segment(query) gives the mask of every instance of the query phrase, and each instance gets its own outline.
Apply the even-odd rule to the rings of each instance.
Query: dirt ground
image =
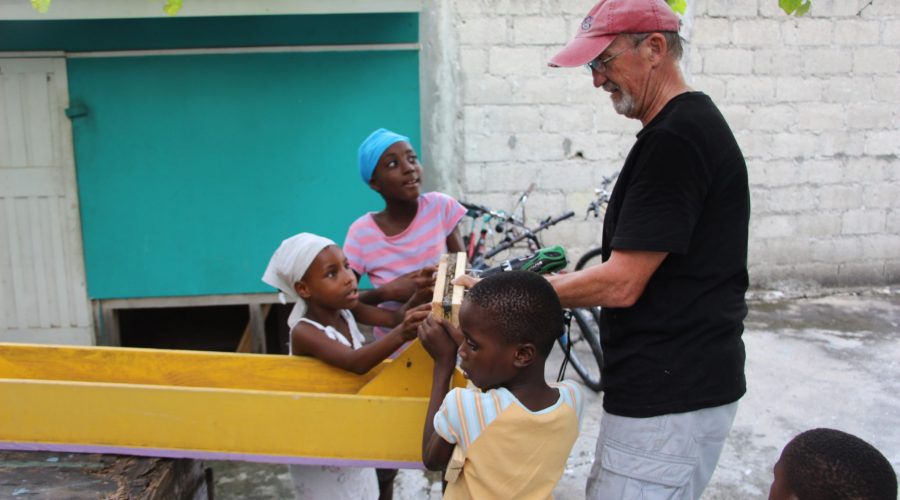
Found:
[[[900,287],[863,290],[821,290],[813,292],[753,292],[744,336],[747,352],[748,391],[740,403],[736,420],[713,478],[702,499],[767,499],[773,466],[783,446],[797,433],[816,427],[831,427],[855,434],[879,448],[896,469],[900,469],[900,297]],[[218,462],[213,464],[216,480],[216,495],[218,499],[259,498],[290,498],[292,494],[285,466]],[[559,500],[584,498],[584,485],[592,463],[594,444],[598,431],[602,396],[589,392],[583,428],[554,496]],[[400,471],[394,496],[397,500],[440,498],[438,476],[413,470]],[[548,377],[554,377],[560,360],[557,349],[548,363]],[[570,370],[569,377],[578,377]]]

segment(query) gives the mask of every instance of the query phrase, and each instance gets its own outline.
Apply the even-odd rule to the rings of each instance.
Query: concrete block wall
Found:
[[[751,278],[755,287],[779,286],[782,282],[827,285],[900,283],[900,2],[889,0],[831,0],[812,0],[812,10],[805,18],[788,17],[777,7],[777,0],[690,0],[683,33],[689,41],[683,65],[690,85],[711,95],[729,121],[746,156],[751,184],[752,210],[750,253]],[[508,210],[529,183],[538,185],[526,208],[531,221],[572,209],[580,215],[546,232],[545,242],[565,244],[573,259],[599,241],[600,221],[582,217],[601,179],[619,169],[641,124],[615,114],[606,93],[593,88],[589,74],[581,69],[550,69],[545,63],[576,31],[592,0],[459,0],[432,4],[439,11],[432,23],[444,27],[441,45],[442,62],[426,70],[431,76],[452,73],[452,86],[445,76],[432,78],[437,91],[430,98],[450,103],[444,112],[454,112],[455,125],[425,130],[431,144],[457,144],[452,153],[436,158],[446,189],[463,198]],[[435,39],[424,31],[423,40]]]

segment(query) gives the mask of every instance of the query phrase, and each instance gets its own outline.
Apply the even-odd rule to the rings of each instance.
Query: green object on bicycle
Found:
[[[485,270],[481,274],[482,277],[499,272],[518,270],[522,270],[535,272],[539,274],[545,274],[555,272],[565,268],[568,262],[565,249],[560,245],[554,245],[554,246],[542,248],[531,254],[505,261],[498,265]]]

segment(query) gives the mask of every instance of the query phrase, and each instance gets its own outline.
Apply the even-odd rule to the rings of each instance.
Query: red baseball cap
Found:
[[[581,24],[575,38],[550,60],[549,67],[574,67],[586,64],[606,49],[620,33],[678,32],[680,23],[679,18],[664,0],[600,0],[590,11]]]

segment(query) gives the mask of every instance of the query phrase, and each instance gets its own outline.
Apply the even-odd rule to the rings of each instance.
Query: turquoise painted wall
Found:
[[[72,120],[89,295],[92,299],[262,292],[273,291],[259,280],[271,254],[282,239],[301,231],[317,232],[341,242],[350,223],[365,211],[381,209],[381,201],[359,178],[356,165],[356,147],[372,129],[383,126],[408,134],[418,149],[420,142],[418,51],[397,51],[208,55],[70,59],[68,63],[71,109],[85,112]]]

